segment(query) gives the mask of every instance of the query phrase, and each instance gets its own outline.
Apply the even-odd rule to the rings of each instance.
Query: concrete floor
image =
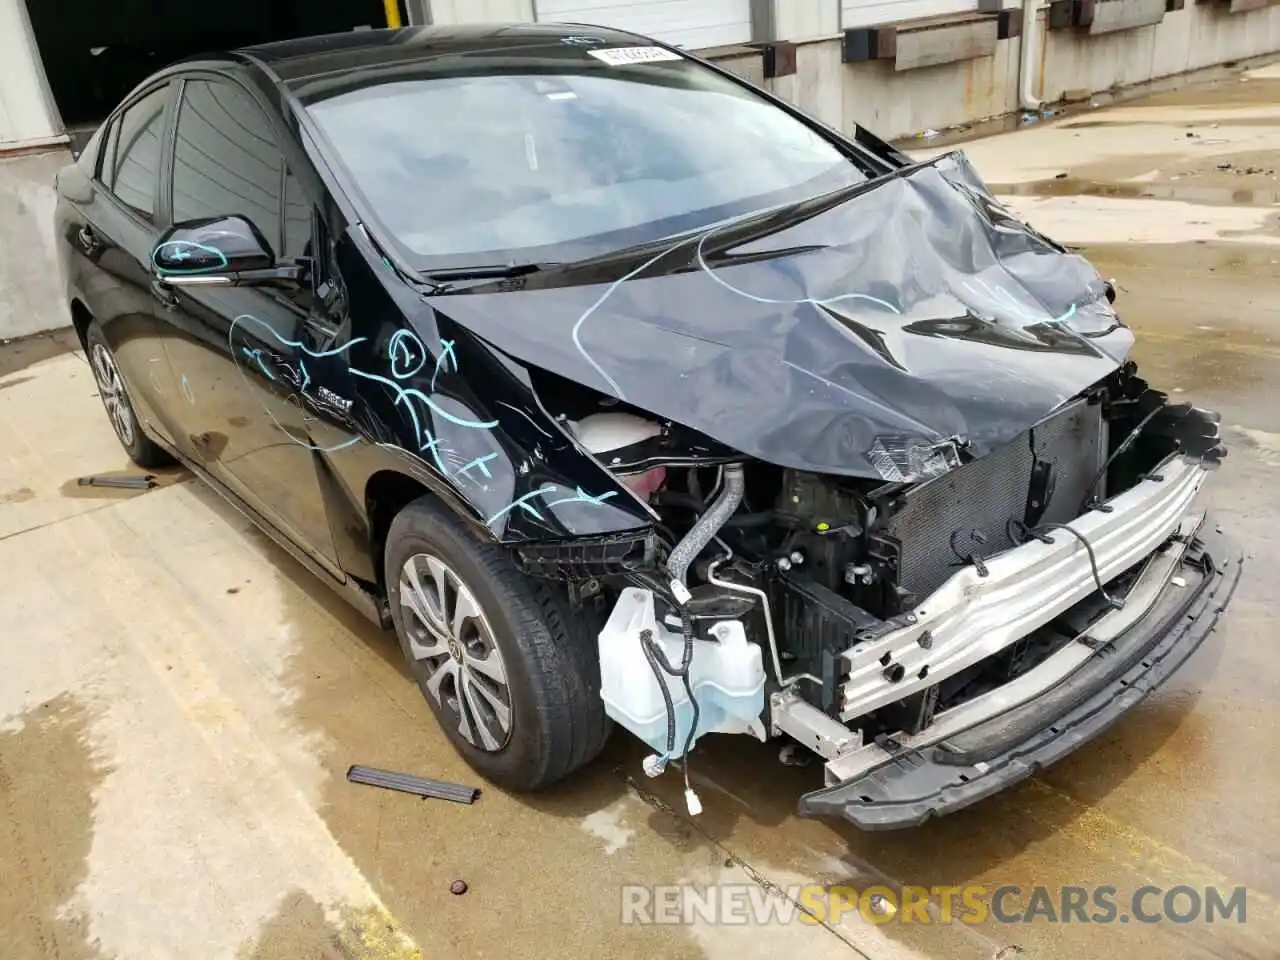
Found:
[[[706,812],[694,822],[683,816],[676,777],[635,784],[641,752],[619,734],[598,763],[555,791],[532,799],[488,790],[474,807],[428,802],[345,783],[347,765],[363,763],[471,782],[473,778],[438,733],[389,636],[372,629],[201,485],[176,470],[153,492],[83,491],[78,475],[127,469],[74,340],[61,334],[0,347],[0,514],[0,812],[0,956],[17,958],[547,956],[774,957],[1086,958],[1275,957],[1280,936],[1276,730],[1280,692],[1270,600],[1280,557],[1275,489],[1280,476],[1280,307],[1272,297],[1280,254],[1280,71],[1262,71],[1212,90],[1192,89],[967,145],[978,169],[1044,232],[1083,248],[1120,287],[1123,316],[1139,330],[1138,360],[1155,381],[1222,410],[1233,452],[1213,483],[1212,505],[1253,559],[1223,627],[1171,683],[1099,740],[1010,792],[913,832],[867,835],[843,824],[797,820],[793,799],[818,783],[818,767],[780,767],[774,749],[734,738],[695,763]],[[619,885],[683,883],[1111,884],[1123,895],[1144,884],[1249,887],[1247,924],[873,925],[851,913],[834,925],[623,927]],[[468,882],[467,895],[450,896],[450,881]]]

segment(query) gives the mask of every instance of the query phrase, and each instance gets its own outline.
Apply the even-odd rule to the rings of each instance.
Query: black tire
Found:
[[[397,634],[410,669],[442,729],[465,760],[485,779],[514,791],[534,791],[552,785],[600,754],[611,728],[601,701],[595,618],[570,611],[564,591],[556,584],[522,575],[506,548],[478,537],[462,520],[430,496],[411,503],[393,520],[388,533],[384,560],[388,597]],[[423,621],[405,606],[401,577],[411,557],[418,566],[426,556],[437,558],[469,589],[483,613],[482,619],[505,667],[506,688],[496,688],[509,705],[510,726],[504,744],[486,749],[463,735],[459,715],[464,709],[456,675],[438,682],[439,700],[429,688],[433,662],[416,658],[408,633],[414,628],[420,643],[435,643],[438,638],[417,628]],[[443,693],[452,684],[456,695],[454,708]],[[458,666],[465,661],[451,654]]]
[[[169,454],[146,435],[128,394],[128,390],[98,321],[93,320],[86,331],[86,355],[99,389],[99,394],[118,439],[133,462],[144,469],[164,467],[175,462]],[[102,351],[116,379],[117,389],[113,387],[98,351]]]

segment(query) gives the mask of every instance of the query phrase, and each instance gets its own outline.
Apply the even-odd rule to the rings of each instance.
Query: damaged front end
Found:
[[[1224,457],[1217,415],[1152,390],[1127,357],[1133,338],[1113,311],[1114,290],[1086,262],[1006,215],[958,154],[889,175],[846,196],[825,198],[533,284],[496,314],[485,296],[451,298],[450,314],[526,367],[539,404],[596,466],[611,473],[653,516],[647,528],[513,546],[527,574],[564,580],[576,605],[599,610],[602,695],[609,715],[653,748],[645,770],[655,776],[709,732],[788,738],[824,760],[825,786],[801,798],[802,815],[842,816],[867,829],[901,828],[968,805],[1049,763],[1106,727],[1187,658],[1213,626],[1238,578],[1240,561],[1197,502],[1206,477]]]
[[[517,548],[528,573],[567,579],[578,602],[610,614],[600,636],[602,695],[611,716],[654,748],[645,770],[654,776],[712,731],[788,738],[823,758],[826,785],[799,802],[805,815],[842,816],[867,829],[902,827],[965,806],[1033,772],[1102,730],[1186,659],[1213,626],[1239,575],[1239,560],[1196,502],[1206,477],[1224,456],[1216,415],[1152,391],[1129,362],[1002,447],[931,479],[903,483],[843,477],[690,451],[678,428],[613,410],[569,424],[591,454],[619,474],[661,517],[651,531]]]

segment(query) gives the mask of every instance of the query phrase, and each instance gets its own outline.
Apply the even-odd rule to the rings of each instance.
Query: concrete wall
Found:
[[[32,155],[0,158],[0,340],[67,326],[70,322],[62,281],[56,262],[53,226],[55,201],[54,178],[58,169],[70,161],[70,155],[64,148]]]
[[[0,0],[0,151],[7,145],[65,142],[60,121],[45,82],[42,64],[39,59],[24,0]]]
[[[1164,20],[1156,25],[1092,37],[1075,35],[1073,31],[1050,31],[1041,62],[1040,88],[1043,99],[1054,100],[1073,89],[1106,90],[1114,85],[1127,86],[1232,61],[1238,61],[1280,51],[1280,6],[1232,15],[1213,7],[1189,2],[1183,10],[1166,13]]]
[[[842,64],[840,38],[834,37],[798,44],[796,74],[768,81],[773,91],[845,132],[860,122],[884,137],[897,138],[1017,111],[1021,39],[1000,40],[993,56],[897,73],[889,60]],[[1039,37],[1034,90],[1046,101],[1057,101],[1069,93],[1092,93],[1135,85],[1220,64],[1280,52],[1280,5],[1233,16],[1206,5],[1190,4],[1182,10],[1170,12],[1160,24],[1091,37],[1074,30],[1047,31],[1042,10],[1034,27]]]

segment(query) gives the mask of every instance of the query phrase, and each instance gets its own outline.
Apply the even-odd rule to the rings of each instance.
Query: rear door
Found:
[[[174,377],[184,395],[180,441],[185,452],[297,544],[336,573],[335,552],[315,459],[328,445],[309,436],[316,418],[302,401],[317,362],[303,348],[315,299],[309,280],[296,289],[270,286],[168,288],[175,303],[169,318],[176,331],[169,352]],[[281,145],[283,137],[256,96],[235,81],[214,75],[195,75],[184,78],[174,137],[171,182],[171,218],[174,223],[237,214],[249,218],[267,240],[278,260],[308,258],[313,247],[314,205],[288,171]]]
[[[88,200],[75,206],[65,227],[64,241],[72,248],[67,264],[72,280],[93,316],[99,321],[137,413],[156,433],[172,442],[172,421],[168,414],[176,393],[161,342],[168,331],[166,312],[152,286],[150,255],[159,234],[163,148],[172,108],[173,83],[165,81],[139,92],[108,121],[93,171],[94,186]]]

